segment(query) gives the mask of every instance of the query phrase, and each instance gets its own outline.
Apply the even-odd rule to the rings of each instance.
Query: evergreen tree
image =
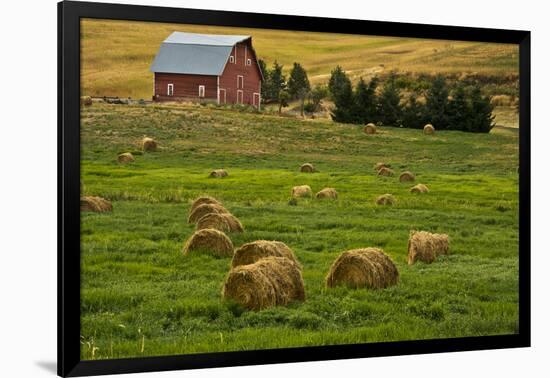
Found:
[[[331,92],[335,107],[334,108],[331,114],[332,119],[337,122],[348,123],[352,123],[356,120],[354,101],[354,96],[351,81],[343,71],[340,73],[338,66],[337,69],[333,70],[333,74],[337,72],[337,81],[333,81],[333,88]],[[334,87],[335,82],[337,82],[337,87]],[[329,89],[331,84],[329,83]]]
[[[378,99],[378,110],[379,120],[383,125],[394,126],[400,126],[402,122],[402,108],[400,104],[400,92],[396,84],[396,77],[394,73],[392,73],[385,83]]]
[[[288,82],[288,91],[292,99],[300,99],[309,93],[310,89],[310,84],[305,70],[300,64],[295,62],[291,70]]]
[[[263,79],[264,79],[261,86],[261,91],[262,101],[267,103],[271,100],[270,97],[270,70],[268,69],[266,64],[264,60],[260,59],[259,58],[258,63],[259,67],[262,74]]]
[[[340,66],[338,66],[332,70],[328,85],[328,89],[330,93],[333,100],[336,100],[342,90],[347,90],[346,86],[349,81],[349,79],[345,73]]]
[[[490,100],[490,96],[482,96],[479,85],[475,85],[471,94],[471,109],[469,126],[467,131],[489,133],[494,126],[494,119],[495,117],[492,112],[494,108]]]
[[[280,102],[279,96],[280,92],[285,89],[285,85],[286,79],[283,73],[283,66],[279,65],[277,61],[275,61],[272,68],[269,72],[268,88],[267,90],[268,98],[273,102]]]
[[[357,84],[354,94],[354,114],[355,122],[362,124],[372,122],[376,123],[378,121],[376,91],[378,80],[375,76],[368,84],[368,86],[362,77]]]
[[[437,129],[446,129],[449,127],[448,110],[448,89],[444,77],[440,75],[433,80],[430,88],[427,93],[426,100],[426,119]]]
[[[448,106],[448,111],[449,129],[461,130],[468,131],[471,120],[471,112],[470,105],[467,100],[466,92],[463,85],[460,83],[453,92],[453,98],[449,101]]]

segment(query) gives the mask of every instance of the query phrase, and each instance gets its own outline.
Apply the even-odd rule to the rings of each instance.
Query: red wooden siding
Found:
[[[155,93],[158,97],[159,100],[199,99],[199,85],[205,85],[205,100],[217,100],[217,76],[195,75],[185,74],[155,73]],[[173,84],[174,88],[173,96],[168,96],[168,84]]]
[[[226,93],[226,99],[227,103],[237,103],[237,90],[242,90],[242,100],[244,104],[254,105],[254,93],[260,94],[261,84],[261,78],[256,57],[249,40],[238,44],[233,48],[232,55],[236,57],[233,64],[228,60],[219,81],[220,89],[225,89]],[[251,59],[251,65],[246,64],[246,59]],[[238,76],[242,76],[242,86]],[[224,99],[220,99],[222,103]],[[239,101],[241,96],[239,94]]]

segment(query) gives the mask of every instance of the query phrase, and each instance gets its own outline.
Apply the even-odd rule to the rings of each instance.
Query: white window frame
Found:
[[[235,57],[232,55],[230,55],[230,59],[229,57],[230,63],[235,63]]]
[[[247,65],[249,65],[249,67],[252,63],[250,58],[248,58],[247,61]]]
[[[199,98],[204,98],[205,96],[205,85],[199,85],[198,88],[198,92]]]
[[[242,75],[237,75],[237,89],[244,89],[244,76]],[[241,78],[242,82],[242,87],[239,87],[239,78]]]
[[[167,86],[167,96],[173,96],[174,94],[174,85],[173,83],[169,83]]]
[[[237,91],[237,98],[236,100],[237,104],[243,104],[244,102],[244,94],[243,90],[239,89]],[[239,92],[240,94],[240,103],[239,100]]]

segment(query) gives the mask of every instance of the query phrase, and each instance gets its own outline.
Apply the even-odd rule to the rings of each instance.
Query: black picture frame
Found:
[[[58,4],[58,375],[63,376],[75,376],[143,372],[309,361],[475,350],[526,347],[530,346],[531,323],[530,318],[530,82],[530,31],[510,30],[324,18],[145,6],[63,1]],[[91,18],[230,26],[358,34],[505,43],[518,44],[520,53],[519,70],[520,93],[519,128],[520,177],[519,196],[519,328],[517,334],[509,335],[392,342],[263,350],[88,361],[80,361],[80,212],[79,208],[80,184],[80,104],[80,18]]]

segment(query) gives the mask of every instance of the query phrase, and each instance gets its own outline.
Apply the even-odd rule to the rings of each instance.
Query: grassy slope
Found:
[[[297,59],[306,68],[313,83],[327,81],[331,69],[339,64],[354,78],[395,69],[411,72],[437,72],[452,73],[475,72],[482,74],[501,75],[518,74],[518,48],[513,45],[478,43],[454,41],[443,41],[352,35],[206,26],[101,20],[83,20],[81,25],[82,37],[81,61],[82,67],[82,92],[86,95],[106,95],[149,99],[152,94],[152,75],[148,70],[162,41],[174,30],[204,33],[223,33],[252,35],[258,56],[270,64],[277,59],[288,70]]]
[[[440,131],[433,137],[424,137],[419,130],[382,128],[380,134],[369,138],[356,127],[321,121],[314,122],[199,107],[154,106],[138,107],[95,104],[82,112],[82,177],[87,194],[104,196],[115,201],[113,214],[82,214],[82,359],[107,358],[248,349],[515,333],[518,313],[518,224],[517,129],[498,129],[487,135]],[[236,246],[257,239],[279,239],[290,245],[303,265],[307,302],[258,312],[245,312],[221,302],[220,291],[230,261],[205,255],[182,256],[181,249],[194,228],[185,222],[191,199],[205,192],[218,198],[243,222],[247,232],[230,236]],[[323,288],[323,279],[331,263],[342,250],[366,246],[380,246],[394,259],[402,275],[397,287],[378,291]],[[452,254],[433,264],[406,265],[407,238],[411,228],[450,234]],[[377,178],[371,168],[376,161],[390,162],[397,171],[409,169],[432,190],[428,195],[413,195],[395,178]],[[296,208],[287,204],[292,185],[309,184],[315,192],[328,185],[339,190],[340,198],[333,202],[301,200]],[[138,156],[135,164],[120,167],[116,162],[116,153],[135,149],[144,134],[157,138],[163,150]],[[393,207],[374,206],[376,195],[393,192],[399,203]],[[207,179],[209,169],[225,167],[231,175],[225,179]],[[321,170],[316,174],[299,174],[298,166],[309,160]]]

